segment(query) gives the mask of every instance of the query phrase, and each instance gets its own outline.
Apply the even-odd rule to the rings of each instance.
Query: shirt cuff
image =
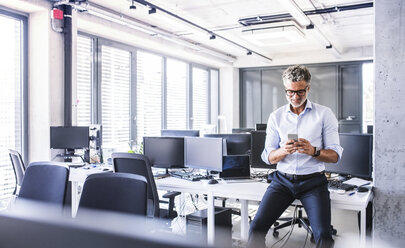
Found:
[[[268,158],[271,152],[277,149],[278,148],[268,147],[266,149],[265,147],[261,155],[262,160],[267,164],[270,165],[269,159]]]
[[[343,152],[343,148],[340,146],[330,145],[332,146],[327,146],[323,149],[329,149],[335,151],[338,155],[338,159],[337,163],[338,162],[342,159],[341,158]]]

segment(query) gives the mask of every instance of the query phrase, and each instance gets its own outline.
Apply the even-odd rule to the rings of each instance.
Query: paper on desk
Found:
[[[357,178],[353,177],[355,178],[352,178],[348,180],[344,181],[344,183],[357,186],[362,186],[363,184],[363,186],[367,184],[367,185],[373,183],[371,182],[363,179]]]

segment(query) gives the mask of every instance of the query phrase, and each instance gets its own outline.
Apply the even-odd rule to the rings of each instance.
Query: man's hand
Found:
[[[297,146],[298,142],[292,139],[288,140],[286,144],[282,147],[281,147],[283,154],[288,155],[293,153],[297,151]]]
[[[313,156],[315,152],[315,147],[313,147],[309,141],[305,139],[301,138],[299,138],[298,142],[295,143],[297,150],[300,153],[309,154],[307,155]]]

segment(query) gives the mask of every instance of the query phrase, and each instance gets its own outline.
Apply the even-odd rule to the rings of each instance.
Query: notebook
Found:
[[[249,156],[247,155],[229,155],[227,156],[223,156],[223,161],[222,172],[220,172],[220,177],[226,180],[229,179],[249,179],[250,177],[250,169]]]

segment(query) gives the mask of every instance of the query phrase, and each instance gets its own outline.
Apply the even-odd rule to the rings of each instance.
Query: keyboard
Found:
[[[343,183],[342,181],[334,180],[330,180],[329,179],[328,184],[329,189],[341,190],[348,191],[353,190],[355,186],[350,184]]]
[[[227,183],[247,183],[258,182],[262,180],[258,178],[241,178],[237,179],[233,178],[221,178]]]
[[[202,179],[209,179],[209,177],[205,175],[197,174],[193,174],[181,172],[171,172],[170,174],[171,176],[183,179],[190,181],[198,181]]]

